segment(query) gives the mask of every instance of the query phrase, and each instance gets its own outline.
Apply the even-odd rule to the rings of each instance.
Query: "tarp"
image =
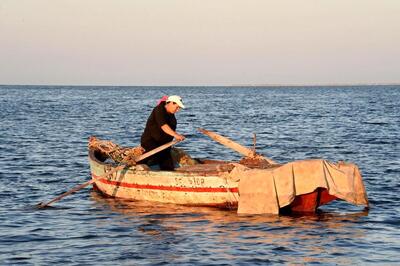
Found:
[[[234,169],[230,172],[230,177],[240,179],[239,184],[239,198],[238,213],[247,214],[261,214],[265,213],[278,214],[280,208],[288,205],[294,200],[296,196],[313,192],[318,188],[326,188],[329,194],[341,199],[357,205],[364,205],[368,206],[368,199],[359,169],[355,164],[342,162],[335,164],[329,162],[325,160],[320,159],[318,160],[305,160],[292,162],[270,169],[251,169],[237,164]]]

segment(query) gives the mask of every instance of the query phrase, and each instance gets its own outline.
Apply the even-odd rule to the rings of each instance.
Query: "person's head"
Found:
[[[168,112],[174,114],[180,110],[181,108],[185,108],[183,104],[182,99],[181,97],[176,95],[172,95],[167,98],[165,107],[167,111]]]

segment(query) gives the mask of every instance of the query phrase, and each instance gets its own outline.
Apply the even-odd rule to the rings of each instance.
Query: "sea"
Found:
[[[236,86],[232,87],[54,86],[15,86],[1,85],[0,93],[0,265],[268,265],[273,264],[296,265],[400,265],[400,86],[392,85],[346,86]],[[50,200],[75,186],[90,180],[87,143],[90,136],[112,141],[124,146],[137,146],[146,121],[152,109],[163,95],[181,95],[186,108],[177,113],[178,131],[187,138],[177,145],[196,158],[240,160],[241,155],[221,145],[199,132],[198,127],[210,130],[251,148],[256,135],[256,152],[281,163],[306,159],[321,158],[334,162],[341,160],[355,163],[360,168],[370,203],[369,209],[342,201],[335,201],[320,208],[315,215],[239,215],[233,210],[197,207],[188,207],[171,204],[124,201],[103,197],[89,187],[72,194],[44,209],[38,209],[36,204]]]

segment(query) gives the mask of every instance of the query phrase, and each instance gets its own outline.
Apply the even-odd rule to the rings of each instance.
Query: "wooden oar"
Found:
[[[253,158],[257,158],[266,160],[268,163],[272,164],[276,164],[278,163],[271,159],[261,155],[255,153],[255,151],[244,146],[214,132],[209,131],[201,128],[197,129],[202,133],[208,136],[214,140],[227,147],[232,149],[246,157]]]
[[[46,203],[42,202],[36,205],[39,208],[44,208],[48,206],[52,203],[57,201],[91,184],[95,182],[95,179],[91,179],[91,180],[79,185],[64,193]],[[178,140],[174,140],[152,150],[141,155],[134,159],[134,162],[139,162],[144,159],[149,157],[169,147],[179,142]],[[112,174],[117,171],[124,169],[126,167],[130,167],[127,165],[122,165],[117,167],[110,171],[105,174],[108,176]]]
[[[147,158],[165,149],[174,145],[179,142],[181,142],[178,140],[174,140],[160,146],[159,147],[152,150],[141,155],[136,158],[135,157],[135,162],[139,162],[146,158]]]

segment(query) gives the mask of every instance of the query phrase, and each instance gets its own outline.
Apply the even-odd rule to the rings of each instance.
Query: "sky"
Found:
[[[0,84],[65,85],[178,86],[279,85],[386,84],[400,84],[400,0],[394,0],[214,0],[0,0]]]

